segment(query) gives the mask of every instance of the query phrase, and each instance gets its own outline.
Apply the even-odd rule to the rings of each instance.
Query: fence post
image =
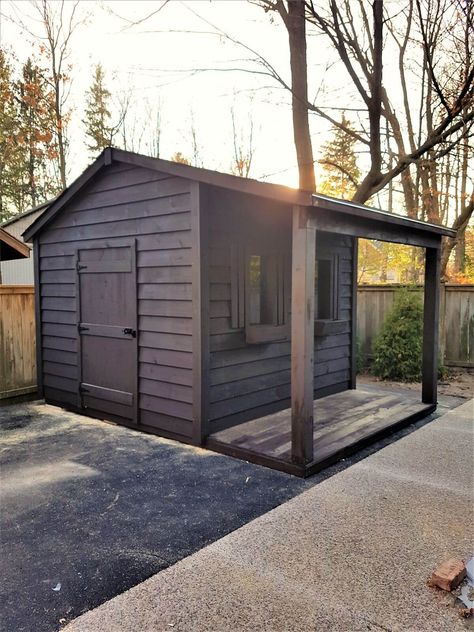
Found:
[[[445,282],[441,282],[440,287],[440,294],[439,317],[439,350],[440,362],[444,365],[445,361],[446,339],[446,330],[445,326],[446,320],[446,286]]]

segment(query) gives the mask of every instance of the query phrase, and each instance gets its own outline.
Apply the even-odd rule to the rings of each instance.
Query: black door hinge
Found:
[[[126,335],[131,335],[134,339],[136,336],[136,330],[132,329],[134,328],[128,328],[128,327],[123,329],[123,334]]]
[[[78,332],[86,331],[90,329],[89,327],[86,327],[80,324],[78,324]]]
[[[79,271],[83,269],[87,268],[87,265],[82,263],[79,261],[77,261],[76,264],[76,270]]]

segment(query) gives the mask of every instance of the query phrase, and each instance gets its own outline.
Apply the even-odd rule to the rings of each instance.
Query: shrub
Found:
[[[381,330],[375,339],[373,347],[374,359],[372,370],[374,374],[384,379],[410,382],[417,381],[421,378],[422,346],[423,316],[423,309],[420,293],[403,289],[396,293],[392,309],[387,316]]]

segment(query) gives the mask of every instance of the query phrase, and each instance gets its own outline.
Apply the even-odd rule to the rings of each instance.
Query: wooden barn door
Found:
[[[137,381],[138,359],[137,333],[136,262],[135,243],[125,246],[78,250],[76,262],[77,273],[78,323],[78,332],[80,364],[79,369],[79,405],[94,415],[126,423],[138,423]]]

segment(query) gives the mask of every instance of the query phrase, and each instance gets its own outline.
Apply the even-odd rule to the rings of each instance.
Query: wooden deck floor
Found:
[[[286,409],[280,412],[237,425],[210,435],[206,445],[209,449],[301,476],[308,476],[370,443],[432,412],[436,407],[421,403],[419,395],[406,391],[394,392],[384,388],[363,387],[318,399],[314,403],[314,461],[305,467],[291,462],[291,409]]]

